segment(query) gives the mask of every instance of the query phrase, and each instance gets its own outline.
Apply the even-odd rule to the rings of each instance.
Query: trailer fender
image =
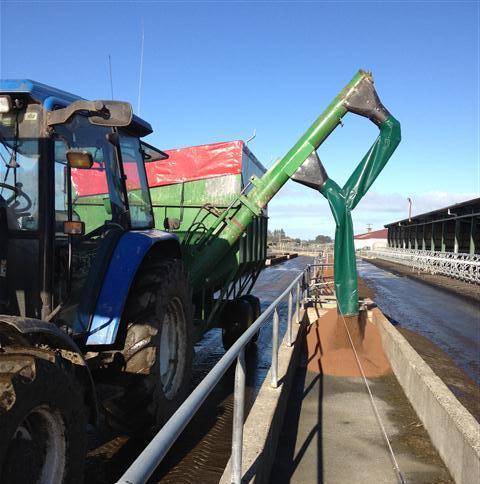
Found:
[[[18,372],[30,379],[34,377],[34,357],[43,359],[55,363],[59,357],[71,362],[78,380],[84,384],[85,394],[85,401],[89,410],[89,420],[92,424],[97,425],[99,416],[96,391],[90,370],[80,350],[76,344],[66,333],[50,322],[29,318],[14,316],[0,315],[0,334],[4,336],[7,343],[5,352],[1,354],[5,364],[13,370],[6,373],[14,373]],[[13,388],[6,380],[4,391],[7,387],[13,392]],[[0,371],[4,369],[0,363]]]
[[[87,335],[86,344],[91,350],[115,344],[119,330],[121,319],[130,288],[133,282],[138,269],[147,254],[154,250],[164,257],[181,258],[180,245],[177,237],[173,234],[156,230],[126,232],[120,239],[113,253],[106,273]]]

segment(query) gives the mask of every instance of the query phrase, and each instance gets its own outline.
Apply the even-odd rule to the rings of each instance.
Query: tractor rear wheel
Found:
[[[193,345],[192,323],[193,313],[190,290],[182,262],[176,258],[171,260],[149,261],[140,269],[128,298],[124,315],[127,325],[125,345],[122,351],[123,359],[123,366],[120,377],[125,394],[110,405],[109,410],[128,429],[135,432],[150,428],[154,430],[161,427],[182,403],[189,393],[194,350]]]
[[[64,370],[55,364],[40,358],[34,358],[34,370],[28,379],[19,373],[14,375],[6,374],[1,378],[7,378],[13,386],[15,399],[12,407],[0,415],[0,483],[5,484],[36,483],[40,484],[61,483],[82,483],[87,441],[86,434],[87,416],[82,391],[77,381]]]

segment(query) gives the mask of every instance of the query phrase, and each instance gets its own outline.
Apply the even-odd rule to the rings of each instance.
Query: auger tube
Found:
[[[240,195],[231,208],[221,219],[212,231],[211,237],[189,256],[189,278],[194,289],[200,287],[208,279],[208,275],[240,238],[254,217],[260,214],[267,204],[289,179],[303,171],[303,180],[296,180],[313,188],[327,187],[321,194],[332,193],[330,181],[319,160],[315,170],[300,170],[307,158],[310,165],[315,165],[315,152],[338,125],[348,111],[367,117],[380,127],[380,136],[347,183],[352,189],[348,192],[353,201],[349,205],[349,211],[356,205],[388,160],[400,140],[400,125],[381,104],[375,91],[371,74],[360,69],[352,79],[281,160],[276,163],[260,178],[250,180],[254,186],[247,195]],[[362,163],[370,165],[368,161],[374,153],[376,161],[375,168],[381,166],[379,170],[373,170],[370,177],[361,176],[361,167]],[[354,194],[355,183],[360,177],[363,182],[359,194]],[[341,304],[341,310],[348,309],[344,314],[352,314],[352,306]],[[350,257],[349,270],[342,266],[351,275],[352,267]],[[356,283],[356,267],[353,259],[353,268]],[[340,287],[340,298],[343,302],[343,289]],[[338,252],[336,260],[343,257]],[[337,209],[335,213],[339,214],[341,210]],[[335,202],[329,200],[330,205]]]

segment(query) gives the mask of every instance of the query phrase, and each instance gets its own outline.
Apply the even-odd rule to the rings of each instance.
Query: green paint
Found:
[[[156,225],[160,229],[166,217],[180,218],[180,227],[177,232],[182,242],[183,254],[194,294],[210,289],[221,290],[232,280],[236,280],[264,256],[263,250],[266,233],[266,221],[263,215],[258,217],[271,199],[292,176],[313,151],[317,149],[336,127],[347,112],[345,103],[363,80],[371,76],[360,70],[281,160],[276,163],[262,176],[252,180],[252,187],[248,193],[240,194],[240,184],[233,184],[230,189],[222,189],[223,177],[219,177],[218,186],[207,179],[151,189]],[[380,125],[380,135],[342,189],[332,180],[328,180],[320,191],[329,201],[336,223],[335,252],[335,284],[340,310],[345,314],[356,314],[358,310],[358,292],[351,212],[362,198],[383,168],[400,141],[400,124],[391,116]],[[203,205],[208,202],[216,206],[212,209]]]
[[[334,248],[335,252],[334,267],[335,287],[338,305],[342,314],[347,315],[358,314],[358,289],[353,227],[351,213],[368,190],[382,170],[398,145],[401,139],[400,130],[400,125],[396,119],[391,116],[380,125],[380,135],[342,188],[329,178],[323,186],[320,191],[328,201],[336,224],[335,241]]]
[[[216,231],[212,236],[207,235],[213,230],[222,230],[226,223],[217,224],[221,218],[235,212],[242,205],[242,174],[226,175],[151,188],[151,192],[156,228],[163,230],[165,218],[176,219],[180,222],[179,228],[172,231],[180,238],[184,259],[190,272],[192,264],[199,255],[203,257],[210,250],[207,240],[215,237]],[[216,260],[204,279],[199,284],[192,284],[194,295],[208,288],[217,290],[244,274],[252,273],[266,258],[267,219],[265,215],[253,217],[244,234]]]
[[[461,226],[461,222],[460,218],[455,220],[454,239],[454,253],[458,253],[459,252],[460,234]]]
[[[248,195],[249,201],[260,209],[264,209],[270,200],[290,178],[304,162],[311,153],[319,147],[340,122],[341,118],[347,113],[344,102],[364,78],[370,77],[370,75],[360,70],[332,102],[281,160],[274,164],[261,178],[256,180],[254,187]],[[247,204],[243,204],[239,196],[238,201],[234,208],[230,209],[223,219],[218,221],[212,228],[212,232],[206,237],[205,242],[197,247],[192,247],[187,262],[193,287],[199,287],[208,282],[208,275],[212,270],[230,251],[256,215]],[[227,268],[224,273],[228,273]]]

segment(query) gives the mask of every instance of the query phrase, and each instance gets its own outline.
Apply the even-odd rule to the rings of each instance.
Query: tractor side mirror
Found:
[[[82,169],[90,169],[93,165],[93,158],[92,154],[88,151],[84,150],[75,150],[71,149],[67,151],[66,155],[68,163],[71,168]]]
[[[103,104],[103,108],[99,111],[99,115],[94,115],[89,117],[90,124],[111,127],[123,127],[127,126],[131,123],[133,115],[133,110],[131,104],[127,102],[117,101],[101,101]]]
[[[98,100],[100,101],[92,101],[78,100],[63,108],[47,112],[47,125],[50,126],[66,123],[75,113],[82,112],[86,113],[91,124],[112,127],[122,127],[127,126],[131,123],[133,115],[133,109],[129,102]]]

